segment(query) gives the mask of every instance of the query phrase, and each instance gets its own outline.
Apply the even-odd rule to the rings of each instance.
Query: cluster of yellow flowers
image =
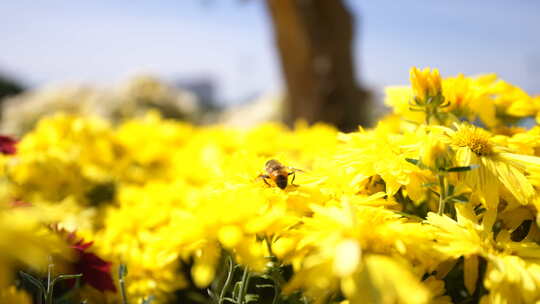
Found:
[[[114,127],[101,119],[60,114],[42,120],[17,144],[17,154],[3,157],[3,199],[29,202],[33,207],[17,208],[6,203],[0,210],[0,302],[23,296],[14,287],[13,268],[25,266],[40,272],[48,256],[62,256],[62,245],[38,235],[47,222],[94,242],[91,250],[115,266],[126,265],[125,290],[129,303],[139,303],[151,295],[156,303],[171,303],[185,290],[209,289],[197,297],[220,303],[255,301],[258,288],[248,279],[269,280],[274,289],[271,303],[535,303],[540,301],[540,237],[538,209],[540,205],[540,127],[533,122],[540,123],[540,99],[491,75],[472,78],[461,76],[441,79],[437,70],[411,70],[411,87],[388,87],[386,102],[394,111],[371,129],[344,134],[329,126],[297,124],[292,130],[278,124],[266,124],[247,130],[218,126],[200,127],[160,118],[155,112]],[[119,293],[101,292],[85,287],[81,296],[97,303],[122,303]],[[237,266],[245,270],[240,282],[233,288],[230,281],[241,279],[233,273]],[[14,237],[22,241],[22,247],[12,245]]]

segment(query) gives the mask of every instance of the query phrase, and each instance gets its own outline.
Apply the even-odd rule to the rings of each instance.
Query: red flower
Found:
[[[72,265],[74,273],[82,274],[81,282],[87,283],[96,289],[102,292],[109,290],[109,291],[116,292],[116,288],[111,273],[111,269],[112,263],[104,260],[88,250],[94,242],[84,242],[84,239],[77,240],[76,232],[69,232],[61,228],[59,228],[57,224],[51,224],[51,229],[56,232],[66,240],[71,248],[75,250],[76,254],[75,262]],[[75,280],[71,280],[70,285],[74,286]]]
[[[83,273],[82,281],[103,292],[107,290],[114,292],[116,292],[116,287],[114,284],[111,274],[111,269],[112,263],[102,259],[93,253],[86,251],[92,246],[93,242],[84,243],[83,238],[71,246],[71,248],[75,249],[78,255],[77,260],[74,265],[74,271],[77,273]]]
[[[17,140],[14,139],[8,136],[2,135],[0,135],[0,153],[7,155],[12,155],[16,153],[16,146]]]

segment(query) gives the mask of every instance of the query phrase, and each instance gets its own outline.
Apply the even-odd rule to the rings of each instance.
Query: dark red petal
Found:
[[[82,239],[80,240],[71,246],[71,247],[80,251],[83,251],[87,249],[93,245],[93,241],[85,243],[84,244],[84,239]]]
[[[110,290],[108,291],[116,292],[116,287],[110,273],[111,268],[112,264],[100,258],[96,255],[92,253],[86,252],[79,252],[80,257],[78,261],[75,266],[75,272],[83,274],[83,281],[88,283],[88,284],[101,291]]]
[[[112,263],[106,261],[102,259],[95,254],[87,251],[93,244],[93,241],[85,242],[84,239],[78,239],[75,232],[67,233],[64,229],[59,229],[58,232],[66,238],[72,249],[74,249],[78,256],[77,260],[73,266],[75,272],[82,274],[82,282],[87,283],[98,290],[103,292],[107,290],[114,292],[116,292],[116,287],[110,272],[111,270]],[[74,279],[71,283],[72,284],[76,283]]]
[[[14,139],[8,136],[2,135],[0,135],[0,153],[8,155],[12,155],[16,153],[16,144],[18,142]]]

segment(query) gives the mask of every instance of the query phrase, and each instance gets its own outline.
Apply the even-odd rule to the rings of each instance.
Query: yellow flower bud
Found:
[[[440,74],[437,69],[430,70],[430,68],[424,68],[422,71],[413,66],[410,71],[410,79],[412,86],[413,92],[416,98],[421,100],[425,100],[429,97],[439,96],[442,92],[442,87]]]
[[[430,77],[428,77],[428,87],[429,95],[432,96],[436,96],[442,93],[442,83],[440,75],[438,69],[434,69],[431,73]]]

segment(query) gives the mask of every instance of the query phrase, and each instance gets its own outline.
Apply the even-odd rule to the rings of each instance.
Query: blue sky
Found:
[[[221,99],[231,102],[238,101],[255,93],[280,90],[282,83],[271,30],[262,0],[241,1],[237,0],[202,0],[128,1],[13,0],[3,4],[0,13],[0,69],[15,76],[32,86],[54,83],[74,82],[113,83],[137,72],[149,72],[170,80],[194,77],[209,77],[217,82]],[[493,72],[535,94],[540,94],[540,1],[530,0],[503,1],[499,0],[455,1],[395,1],[389,0],[367,1],[348,0],[351,11],[359,17],[355,50],[358,75],[363,84],[379,92],[386,85],[407,83],[409,66],[428,66],[440,68],[442,75],[489,73]]]

